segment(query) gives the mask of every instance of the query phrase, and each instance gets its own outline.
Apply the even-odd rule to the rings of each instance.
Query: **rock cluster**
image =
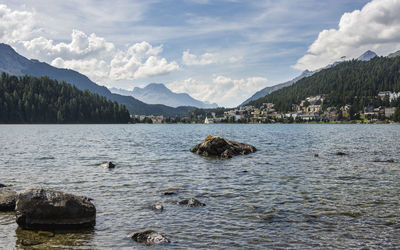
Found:
[[[193,147],[190,151],[197,154],[208,157],[230,158],[237,155],[244,155],[255,152],[258,150],[253,146],[246,144],[228,140],[218,136],[207,136],[204,142],[200,143]]]

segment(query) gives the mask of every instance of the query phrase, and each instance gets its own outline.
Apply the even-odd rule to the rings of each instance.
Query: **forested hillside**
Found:
[[[71,85],[64,82],[58,82],[47,77],[38,78],[29,76],[17,77],[2,73],[0,80],[0,123],[128,123],[130,119],[130,115],[125,106],[120,105],[116,102],[109,101],[104,97],[89,92],[88,90],[82,91]]]
[[[334,106],[338,107],[350,104],[354,110],[360,110],[367,105],[371,104],[375,104],[378,100],[376,96],[381,91],[389,91],[400,92],[400,57],[391,58],[383,57],[376,57],[369,61],[360,61],[354,60],[342,63],[332,68],[323,70],[309,77],[300,80],[292,86],[281,89],[250,103],[252,105],[258,107],[267,102],[274,103],[277,110],[284,112],[291,110],[293,104],[298,104],[307,97],[321,94],[325,94],[324,107]]]

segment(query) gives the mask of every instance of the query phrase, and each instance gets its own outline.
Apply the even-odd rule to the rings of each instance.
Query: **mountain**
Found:
[[[262,98],[252,102],[250,104],[258,107],[267,102],[274,103],[276,109],[283,112],[292,110],[292,104],[298,104],[307,97],[325,94],[324,107],[335,107],[339,108],[345,105],[351,105],[353,111],[357,112],[368,105],[381,106],[380,99],[376,98],[379,92],[384,91],[389,91],[396,92],[400,91],[400,57],[389,58],[387,57],[375,57],[370,61],[353,60],[344,62],[334,67],[322,70],[309,77],[301,79],[291,86],[276,91]]]
[[[38,78],[30,76],[17,77],[2,73],[0,79],[0,119],[0,123],[128,123],[130,120],[130,115],[125,106],[117,104],[105,98],[87,91],[82,91],[71,85],[64,82],[60,83],[47,77]]]
[[[267,87],[255,93],[255,94],[245,101],[240,105],[238,106],[244,106],[251,102],[263,97],[273,92],[278,90],[292,85],[298,81],[306,77],[312,76],[314,74],[321,71],[321,70],[328,69],[332,68],[342,63],[344,61],[337,61],[324,67],[313,71],[306,70],[302,72],[302,74],[295,78],[289,81],[276,85],[269,87]],[[357,60],[362,61],[368,61],[377,56],[375,52],[368,50],[357,59]]]
[[[314,71],[305,70],[302,74],[295,78],[289,81],[279,84],[269,87],[267,87],[257,92],[256,93],[241,104],[238,106],[244,106],[248,104],[250,102],[256,100],[265,96],[273,92],[278,90],[292,85],[305,77],[312,76],[310,75],[314,74]]]
[[[151,104],[162,104],[173,107],[186,106],[191,106],[199,108],[216,108],[219,106],[215,103],[211,104],[200,101],[193,98],[189,95],[185,93],[174,93],[163,84],[159,83],[152,83],[143,88],[135,87],[132,92],[127,90],[122,89],[110,88],[111,92],[123,95],[127,95],[132,96],[137,99],[146,103]]]
[[[400,56],[400,50],[398,51],[390,54],[386,57],[393,58],[399,56]]]
[[[125,105],[131,114],[157,115],[172,116],[182,116],[195,109],[194,107],[181,107],[175,108],[162,105],[155,105],[147,104],[136,99],[131,96],[125,96],[111,93],[106,87],[97,85],[86,76],[74,70],[57,68],[43,62],[34,59],[30,60],[20,55],[10,46],[6,44],[0,43],[0,72],[4,72],[11,75],[21,76],[24,75],[29,75],[37,77],[45,76],[60,81],[65,81],[75,86],[81,90],[88,89],[91,93],[96,93],[120,104]]]
[[[368,61],[375,57],[377,57],[377,54],[374,52],[370,50],[367,51],[359,57],[358,56],[357,60],[362,61]]]

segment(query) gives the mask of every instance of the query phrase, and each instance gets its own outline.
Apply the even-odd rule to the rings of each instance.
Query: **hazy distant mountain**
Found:
[[[287,87],[292,85],[298,81],[306,77],[310,76],[316,72],[314,71],[305,70],[301,75],[289,81],[279,84],[269,87],[264,88],[257,92],[252,96],[242,103],[240,106],[244,106],[250,102],[266,96],[267,95],[282,88]]]
[[[136,87],[131,91],[122,89],[110,88],[111,92],[123,95],[129,95],[134,97],[139,100],[149,104],[162,104],[173,107],[186,106],[191,106],[199,108],[215,108],[219,106],[215,103],[211,104],[197,100],[193,98],[189,95],[185,93],[174,93],[163,84],[159,83],[152,83],[143,88]]]
[[[10,46],[6,44],[0,43],[0,72],[5,72],[11,75],[15,75],[19,76],[24,75],[29,75],[38,77],[43,76],[47,76],[50,78],[60,81],[65,81],[73,85],[82,90],[86,89],[91,92],[96,93],[118,103],[125,105],[131,114],[147,114],[172,116],[179,115],[183,115],[195,108],[191,107],[184,107],[174,108],[163,105],[152,105],[144,103],[130,96],[124,96],[111,93],[106,87],[98,85],[90,80],[88,77],[73,70],[57,68],[43,62],[39,62],[38,60],[30,60],[20,55]]]
[[[400,56],[400,50],[398,51],[390,54],[386,57],[393,58],[399,56]]]
[[[374,52],[370,50],[367,51],[359,57],[358,56],[357,60],[362,61],[368,61],[377,56],[378,55]]]

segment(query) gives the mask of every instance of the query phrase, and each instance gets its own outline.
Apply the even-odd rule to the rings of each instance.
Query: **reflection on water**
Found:
[[[92,240],[94,236],[94,230],[76,231],[38,231],[24,230],[19,227],[15,231],[17,239],[15,244],[15,248],[23,248],[38,249],[61,248],[66,248],[93,249]]]
[[[202,248],[400,248],[400,142],[400,126],[396,125],[153,125],[28,125],[20,126],[0,126],[0,183],[11,184],[13,189],[22,190],[35,185],[91,197],[97,209],[96,227],[91,232],[45,232],[21,230],[16,226],[14,213],[0,213],[0,246],[5,249],[31,249],[56,248],[105,249],[138,248],[143,247],[126,237],[130,232],[146,228],[151,228],[164,234],[173,240],[167,247],[175,249]],[[208,135],[217,135],[254,145],[260,150],[256,153],[227,160],[206,159],[188,152],[190,148]],[[206,207],[190,208],[178,206],[178,201],[192,196],[205,203]],[[114,170],[102,169],[98,164],[112,160],[117,166]],[[149,208],[158,201],[164,205],[164,212],[155,212]],[[342,156],[335,155],[339,151],[347,154]]]

